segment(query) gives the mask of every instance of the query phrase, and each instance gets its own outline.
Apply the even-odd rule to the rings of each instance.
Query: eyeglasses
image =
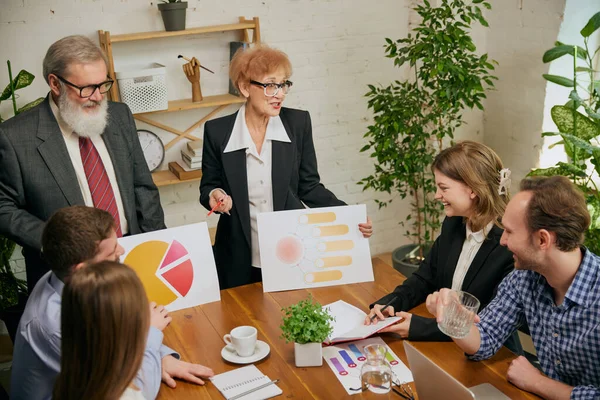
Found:
[[[99,84],[93,85],[89,85],[81,87],[70,82],[60,76],[55,74],[58,79],[64,83],[77,89],[79,89],[79,96],[82,98],[90,98],[98,89],[100,94],[104,94],[108,92],[111,88],[114,82],[113,80],[108,80]]]
[[[288,94],[293,84],[294,83],[288,80],[280,84],[274,83],[262,83],[254,80],[250,80],[250,83],[254,85],[263,87],[265,96],[272,97],[278,94],[280,88],[284,94]]]

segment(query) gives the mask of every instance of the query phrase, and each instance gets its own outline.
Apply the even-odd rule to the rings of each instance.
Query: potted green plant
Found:
[[[551,117],[559,132],[543,132],[542,137],[560,136],[560,140],[551,146],[563,145],[567,158],[567,162],[558,162],[554,167],[532,170],[527,176],[548,176],[559,175],[568,177],[584,192],[591,217],[591,223],[585,235],[585,245],[596,254],[600,254],[600,193],[597,186],[597,180],[600,173],[600,148],[597,144],[600,137],[600,80],[594,79],[599,71],[598,59],[596,55],[600,52],[600,47],[589,49],[589,42],[591,35],[600,28],[600,11],[592,16],[580,32],[584,47],[556,42],[555,46],[544,53],[543,62],[548,63],[564,56],[571,56],[573,61],[572,75],[567,77],[546,74],[542,75],[548,81],[571,89],[568,101],[563,105],[554,105],[551,110]]]
[[[158,9],[160,10],[165,28],[166,31],[174,31],[185,30],[186,24],[186,11],[189,3],[178,0],[163,0],[158,5]]]
[[[318,302],[314,302],[311,295],[308,298],[288,307],[282,308],[284,314],[280,328],[282,332],[281,337],[285,339],[287,344],[289,342],[294,342],[295,357],[295,363],[297,367],[321,366],[323,361],[322,358],[322,344],[332,332],[333,328],[330,322],[334,320],[327,309],[324,309]]]
[[[411,212],[401,224],[407,228],[405,234],[415,244],[400,247],[393,252],[394,267],[406,276],[410,275],[419,265],[435,237],[440,226],[441,204],[434,200],[435,184],[430,167],[435,156],[442,148],[443,138],[453,138],[456,129],[463,124],[464,109],[476,107],[482,109],[486,89],[493,88],[493,61],[489,60],[487,54],[478,55],[470,33],[472,23],[476,22],[488,27],[480,6],[490,9],[490,4],[482,0],[441,0],[439,6],[433,6],[425,0],[413,9],[421,16],[421,22],[413,28],[406,38],[395,40],[386,37],[385,54],[398,67],[409,66],[408,79],[397,80],[385,87],[378,85],[368,85],[368,108],[373,110],[374,121],[365,135],[368,141],[360,152],[370,152],[370,156],[376,160],[374,173],[359,182],[365,190],[369,188],[411,199]],[[392,201],[393,197],[386,201],[376,201],[381,209]]]
[[[5,323],[13,341],[21,311],[23,309],[27,294],[27,289],[25,281],[16,278],[10,265],[10,260],[15,248],[15,243],[4,236],[0,235],[0,317]],[[0,96],[0,102],[10,99],[12,100],[13,111],[15,115],[32,108],[44,100],[44,98],[39,98],[17,109],[16,96],[16,91],[30,85],[33,81],[35,77],[30,73],[22,69],[13,80],[10,61],[7,61],[9,79],[9,83]],[[0,124],[4,121],[0,115]]]

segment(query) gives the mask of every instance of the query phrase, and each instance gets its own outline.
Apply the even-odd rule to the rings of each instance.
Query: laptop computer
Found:
[[[412,345],[404,340],[404,346],[414,381],[419,400],[436,400],[440,399],[451,400],[511,400],[505,395],[491,384],[487,383],[468,388],[461,383],[441,368],[419,351]]]

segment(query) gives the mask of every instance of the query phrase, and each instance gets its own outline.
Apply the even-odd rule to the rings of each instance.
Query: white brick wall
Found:
[[[294,87],[286,102],[287,106],[309,110],[312,117],[314,137],[322,181],[338,196],[349,203],[366,203],[375,228],[370,248],[374,254],[389,251],[406,241],[398,224],[405,217],[407,204],[398,200],[386,209],[378,210],[373,199],[386,197],[372,192],[364,192],[355,183],[372,172],[372,161],[359,152],[370,116],[364,98],[367,83],[386,83],[404,77],[383,54],[384,37],[399,38],[407,34],[409,11],[404,1],[392,0],[365,1],[361,0],[229,0],[188,0],[188,27],[232,23],[241,15],[260,17],[262,41],[287,52],[294,66]],[[154,1],[142,0],[0,0],[0,53],[3,59],[10,59],[15,70],[26,69],[38,76],[33,86],[21,91],[20,104],[47,93],[47,87],[41,76],[42,59],[49,45],[61,37],[72,34],[83,34],[97,40],[97,29],[107,30],[114,34],[162,30],[162,22]],[[228,42],[239,38],[233,33],[216,33],[181,39],[166,39],[113,45],[116,68],[155,60],[168,66],[169,99],[189,97],[189,85],[181,71],[177,54],[195,55],[204,64],[215,71],[215,76],[202,71],[202,88],[204,96],[227,92]],[[206,220],[206,212],[198,203],[198,183],[171,186],[160,189],[167,225],[174,226]],[[208,111],[199,110],[161,115],[158,119],[184,130]],[[178,145],[167,153],[166,163],[178,157]],[[8,81],[4,65],[0,65],[0,87]],[[167,141],[174,136],[148,126]],[[2,103],[0,113],[9,115],[9,103]],[[207,219],[211,226],[216,225],[218,216]],[[234,111],[236,107],[230,107],[227,113]]]
[[[518,190],[518,182],[538,163],[542,142],[541,136],[546,82],[541,75],[548,72],[548,65],[542,63],[542,56],[545,51],[552,47],[557,38],[565,7],[565,0],[511,0],[492,2],[493,10],[487,14],[491,30],[486,31],[487,49],[492,59],[498,60],[497,75],[500,79],[496,84],[496,91],[489,93],[485,106],[484,129],[485,134],[484,142],[496,150],[506,166],[513,171],[513,193]]]
[[[406,240],[398,223],[404,219],[409,204],[397,200],[389,207],[379,211],[373,199],[386,197],[378,193],[364,192],[355,183],[372,171],[372,161],[358,151],[364,142],[362,137],[370,120],[364,96],[367,83],[386,83],[404,76],[383,55],[383,39],[404,37],[418,16],[407,8],[419,0],[381,0],[374,2],[359,0],[229,0],[189,0],[188,27],[236,22],[239,15],[260,17],[262,41],[287,52],[294,66],[294,88],[285,105],[309,110],[312,115],[314,136],[322,181],[337,195],[349,203],[366,203],[376,231],[371,241],[371,249],[374,254],[389,251]],[[497,151],[506,165],[514,171],[514,184],[538,163],[546,85],[540,74],[547,72],[548,66],[541,63],[541,55],[557,40],[566,0],[510,0],[493,3],[493,10],[486,13],[491,29],[475,28],[474,37],[479,51],[488,53],[499,62],[497,90],[488,94],[485,113],[475,111],[465,113],[467,124],[458,131],[456,139],[482,140]],[[97,29],[107,30],[114,34],[164,29],[154,0],[0,0],[0,53],[3,59],[11,59],[15,72],[24,67],[38,76],[35,84],[21,92],[20,104],[47,93],[47,87],[41,76],[41,62],[48,45],[68,34],[83,34],[97,40]],[[169,98],[189,97],[189,85],[180,70],[179,54],[194,55],[217,74],[202,73],[202,88],[204,96],[227,91],[228,41],[239,39],[234,33],[216,33],[181,39],[167,39],[114,45],[116,69],[129,65],[157,61],[168,66]],[[198,203],[198,183],[169,186],[160,190],[168,227],[206,220],[206,212]],[[205,114],[207,109],[161,115],[158,120],[185,129]],[[167,154],[166,163],[177,158],[182,142]],[[0,88],[8,81],[4,65],[0,65]],[[10,108],[8,101],[0,106],[0,114],[9,115]],[[173,135],[148,126],[168,141]],[[15,268],[22,272],[24,263],[15,256]],[[218,217],[208,217],[208,225],[215,226]],[[232,105],[223,115],[236,110]],[[195,133],[202,136],[202,128]]]

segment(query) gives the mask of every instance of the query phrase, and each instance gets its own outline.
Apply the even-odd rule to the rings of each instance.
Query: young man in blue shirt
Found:
[[[82,206],[74,206],[59,210],[47,222],[42,236],[43,254],[51,268],[37,283],[29,298],[16,335],[11,376],[11,398],[15,400],[25,399],[30,400],[50,398],[56,377],[60,369],[61,341],[61,300],[64,283],[75,270],[105,260],[117,261],[124,251],[117,241],[115,220],[111,214],[100,209]],[[214,375],[210,368],[181,361],[177,353],[162,344],[163,330],[171,320],[163,307],[152,304],[151,326],[141,368],[134,382],[146,399],[154,399],[160,387],[161,377],[168,386],[175,387],[174,378],[179,378],[203,385],[201,378]]]
[[[523,323],[527,321],[543,374],[521,356],[511,362],[506,378],[516,386],[546,399],[600,399],[600,258],[582,246],[584,234],[591,222],[584,197],[580,190],[564,176],[525,178],[521,183],[521,191],[508,204],[502,221],[505,229],[501,243],[514,253],[515,271],[505,278],[492,302],[476,317],[468,335],[463,339],[454,339],[455,343],[474,361],[489,358],[499,349],[506,338]],[[451,300],[453,293],[447,288],[428,296],[427,308],[440,322],[443,318],[444,308]]]

